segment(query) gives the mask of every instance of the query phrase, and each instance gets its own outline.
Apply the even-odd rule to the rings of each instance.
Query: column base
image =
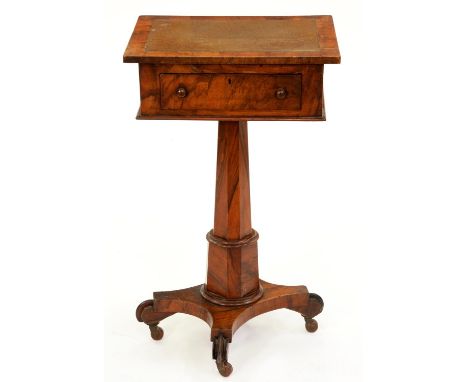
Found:
[[[323,301],[321,297],[308,291],[305,286],[285,286],[273,284],[260,280],[259,292],[255,295],[256,299],[246,304],[234,306],[228,306],[211,302],[203,295],[204,285],[199,285],[185,289],[163,292],[154,292],[152,300],[146,300],[139,305],[136,312],[138,321],[146,323],[150,328],[152,339],[161,340],[163,336],[163,330],[158,326],[160,321],[176,313],[186,313],[197,317],[207,322],[211,329],[211,340],[213,344],[213,358],[221,375],[226,376],[231,375],[232,367],[227,360],[228,347],[236,330],[250,319],[261,314],[278,309],[285,308],[299,312],[305,319],[307,331],[312,332],[317,330],[318,324],[313,318],[323,310]]]
[[[228,299],[207,290],[206,285],[207,284],[203,284],[200,289],[200,292],[203,297],[210,302],[218,305],[227,306],[238,306],[247,305],[255,302],[260,299],[263,295],[263,288],[261,283],[258,290],[245,296],[241,298],[235,299]]]

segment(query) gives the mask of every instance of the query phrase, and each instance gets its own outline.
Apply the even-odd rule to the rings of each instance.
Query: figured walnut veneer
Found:
[[[139,65],[140,83],[140,108],[137,119],[187,119],[246,120],[288,119],[293,120],[325,120],[325,113],[323,98],[323,65],[224,65],[210,64],[176,65],[162,64],[158,65],[143,63]],[[276,92],[281,89],[285,89],[285,96],[279,99]],[[185,89],[185,96],[180,97],[176,91],[180,88]]]

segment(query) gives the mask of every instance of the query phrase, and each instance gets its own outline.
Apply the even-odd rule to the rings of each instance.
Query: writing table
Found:
[[[159,322],[176,313],[186,313],[206,321],[211,327],[212,354],[221,376],[231,375],[232,367],[227,358],[228,345],[237,329],[252,317],[283,307],[298,312],[304,317],[307,331],[314,332],[318,326],[314,318],[323,310],[323,299],[316,294],[309,293],[305,286],[285,286],[269,283],[259,278],[257,243],[259,235],[251,226],[247,120],[300,120],[325,121],[323,90],[323,65],[340,63],[340,55],[331,16],[256,17],[140,16],[124,55],[124,63],[139,63],[140,103],[137,119],[187,119],[218,120],[218,137],[214,227],[206,234],[209,245],[207,277],[203,284],[180,290],[154,293],[152,298],[141,303],[136,310],[137,319],[148,325],[153,339],[160,340],[164,334]]]

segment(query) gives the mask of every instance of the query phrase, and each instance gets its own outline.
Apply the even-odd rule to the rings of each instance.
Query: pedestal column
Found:
[[[228,360],[228,347],[236,330],[253,317],[278,309],[285,308],[298,312],[304,317],[307,331],[312,332],[316,331],[318,326],[314,318],[323,308],[323,300],[317,294],[309,293],[305,286],[286,286],[269,283],[263,280],[259,280],[257,248],[258,234],[251,225],[247,123],[238,121],[219,121],[218,138],[217,171],[214,228],[207,235],[209,245],[207,278],[205,284],[179,290],[154,292],[152,299],[144,301],[137,307],[136,318],[149,326],[152,338],[160,341],[163,337],[164,331],[159,325],[161,321],[176,313],[186,313],[197,317],[207,322],[211,329],[210,339],[213,343],[212,356],[221,375],[226,376],[230,375],[233,369]]]
[[[258,234],[251,225],[248,144],[247,122],[239,121],[219,121],[218,133],[217,166],[214,228],[206,235],[209,243],[207,279],[205,284],[202,288],[202,294],[207,300],[222,305],[241,305],[250,303],[259,299],[263,293],[259,283],[257,246]]]

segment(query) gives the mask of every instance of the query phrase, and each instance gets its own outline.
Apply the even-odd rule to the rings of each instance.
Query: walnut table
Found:
[[[160,321],[176,313],[186,313],[206,321],[211,328],[212,354],[221,375],[228,376],[233,370],[227,359],[227,350],[235,331],[248,320],[256,316],[276,309],[285,308],[299,312],[305,318],[307,332],[315,332],[318,324],[313,318],[323,310],[323,300],[317,295],[309,292],[305,286],[280,286],[259,279],[257,247],[258,234],[251,225],[247,124],[247,120],[299,120],[324,121],[323,74],[324,64],[340,63],[340,55],[331,16],[261,17],[196,17],[174,16],[140,16],[124,55],[124,63],[139,63],[140,102],[137,119],[189,119],[218,120],[218,141],[214,228],[206,234],[209,243],[207,276],[204,284],[181,290],[154,293],[152,299],[142,302],[136,310],[137,319],[149,325],[152,338],[159,341],[163,336],[163,331],[159,326]]]

